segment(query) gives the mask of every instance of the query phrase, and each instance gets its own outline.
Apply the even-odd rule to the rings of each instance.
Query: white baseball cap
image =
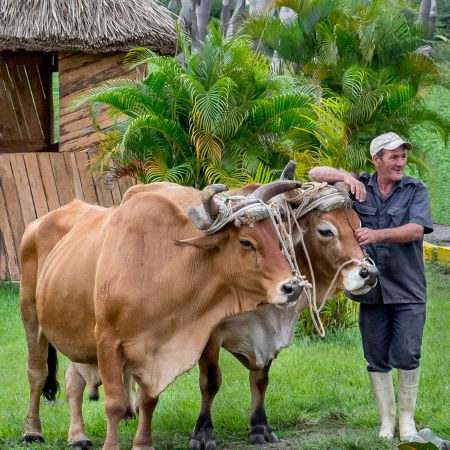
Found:
[[[388,132],[377,137],[373,139],[370,145],[370,155],[373,156],[382,150],[393,150],[403,145],[407,150],[412,150],[412,145],[410,142],[406,141],[399,137],[396,133]]]

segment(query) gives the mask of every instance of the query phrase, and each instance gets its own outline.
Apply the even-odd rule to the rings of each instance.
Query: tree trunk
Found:
[[[437,0],[422,0],[420,5],[419,18],[421,22],[425,25],[427,32],[427,37],[429,38],[433,36],[435,31],[435,27],[437,15]]]
[[[178,14],[179,11],[181,6],[181,1],[179,0],[170,0],[168,5],[168,9],[173,12],[173,13]]]
[[[193,44],[196,48],[198,40],[198,32],[197,19],[195,10],[196,4],[196,0],[181,0],[181,5],[180,16],[189,32],[191,36]]]
[[[222,0],[221,17],[221,27],[222,35],[226,37],[228,29],[229,24],[232,14],[233,0]]]
[[[271,2],[271,0],[249,0],[249,12],[250,16],[255,15],[266,14],[268,9],[268,7]]]
[[[196,15],[198,31],[198,41],[204,42],[207,33],[207,29],[211,11],[212,0],[201,0],[199,4],[197,4],[196,9]]]
[[[226,33],[226,39],[227,41],[232,38],[232,37],[236,32],[237,28],[242,21],[245,9],[245,0],[236,0],[236,5],[231,18],[229,22]]]

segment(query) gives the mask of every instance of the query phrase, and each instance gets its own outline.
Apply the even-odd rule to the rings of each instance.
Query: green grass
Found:
[[[426,141],[428,147],[427,158],[426,162],[429,168],[429,172],[424,177],[430,192],[430,200],[433,218],[434,223],[450,225],[450,210],[449,206],[450,192],[450,148],[444,144],[441,138],[434,132],[428,132]],[[436,112],[450,119],[450,90],[443,88],[435,88],[427,102],[429,107]]]
[[[313,338],[297,339],[291,347],[282,352],[272,366],[271,381],[267,396],[267,409],[270,420],[282,442],[277,448],[287,448],[308,450],[351,449],[394,449],[399,442],[387,443],[377,438],[378,420],[367,377],[358,330],[354,328],[334,334],[330,334],[322,341]],[[450,344],[450,277],[433,267],[426,267],[429,290],[428,314],[423,347],[421,385],[416,418],[420,427],[429,427],[449,439],[450,409],[450,360],[447,355]],[[23,422],[26,413],[28,392],[26,377],[26,345],[18,310],[17,286],[2,284],[0,288],[0,449],[19,449]],[[199,404],[199,394],[197,386],[197,369],[195,368],[180,378],[163,393],[155,413],[153,426],[155,449],[186,449],[188,438],[194,424]],[[224,382],[215,404],[214,415],[218,447],[222,449],[251,449],[246,443],[246,425],[249,403],[248,372],[233,358],[224,352],[221,357]],[[46,444],[29,448],[52,449],[64,449],[69,418],[65,395],[61,394],[55,405],[43,404],[42,419]],[[100,449],[105,433],[103,402],[93,403],[86,399],[84,404],[87,432],[94,442],[94,448]],[[120,426],[121,449],[129,449],[138,422],[134,420]],[[63,380],[64,359],[60,358],[59,379]]]

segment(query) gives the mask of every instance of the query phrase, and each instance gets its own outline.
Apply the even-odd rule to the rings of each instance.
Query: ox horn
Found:
[[[224,184],[214,184],[206,187],[202,190],[201,195],[202,206],[191,207],[188,212],[188,216],[197,228],[201,230],[207,230],[212,224],[219,213],[219,207],[214,199],[214,195],[221,192],[227,191],[228,189]]]
[[[278,180],[262,186],[258,187],[248,198],[256,198],[261,200],[266,203],[272,198],[287,191],[289,191],[293,189],[300,188],[302,184],[300,182],[291,180]]]
[[[217,218],[219,211],[219,207],[214,199],[214,195],[221,192],[227,191],[228,187],[222,184],[212,184],[214,185],[209,185],[204,188],[201,193],[201,198],[204,209],[208,216],[213,219]]]
[[[294,180],[295,178],[296,165],[296,161],[292,160],[290,160],[285,167],[281,175],[280,180]]]

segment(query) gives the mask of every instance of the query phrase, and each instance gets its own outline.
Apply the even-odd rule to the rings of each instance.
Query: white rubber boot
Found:
[[[395,401],[392,377],[392,372],[385,373],[381,372],[369,372],[369,375],[374,396],[377,407],[381,420],[381,425],[379,433],[379,437],[390,439],[394,438],[395,424]]]
[[[413,439],[417,432],[414,418],[419,381],[419,368],[411,370],[406,370],[398,369],[398,392],[399,414],[399,421],[400,441],[408,441]]]

